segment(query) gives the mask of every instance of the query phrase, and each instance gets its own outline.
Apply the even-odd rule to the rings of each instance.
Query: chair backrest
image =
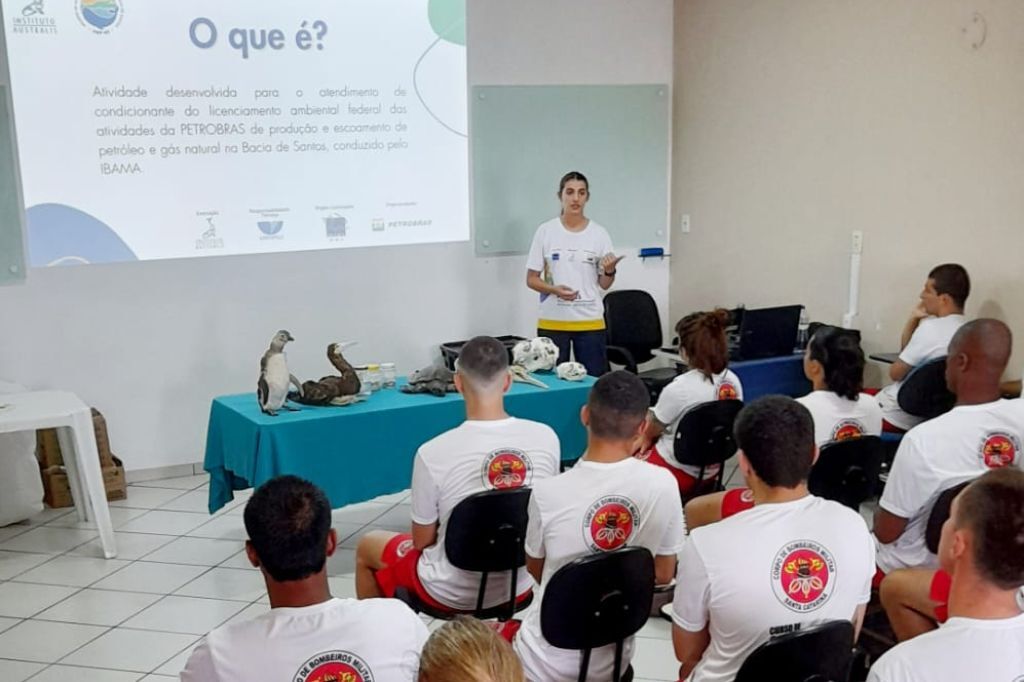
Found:
[[[551,578],[546,588],[541,606],[541,628],[544,638],[552,645],[560,648],[579,650],[595,648],[622,641],[636,633],[646,622],[650,613],[655,581],[654,558],[646,548],[627,547],[611,552],[584,556],[560,568]]]
[[[937,554],[943,525],[950,516],[952,501],[973,479],[955,485],[943,491],[936,499],[929,514],[925,532],[925,541],[928,549],[932,554]]]
[[[526,488],[485,491],[471,495],[457,504],[448,520],[445,536],[445,550],[448,560],[456,567],[467,571],[484,572],[506,571],[525,565],[524,545],[527,523],[527,511],[531,490]]]
[[[853,657],[854,629],[851,621],[831,621],[774,638],[758,647],[744,662],[734,682],[761,682],[768,680],[783,682],[848,682]]]
[[[906,377],[897,394],[897,399],[900,409],[910,415],[927,419],[933,418],[951,410],[955,403],[957,397],[946,387],[945,374],[946,357],[943,356],[916,367]]]
[[[692,409],[683,416],[675,432],[674,457],[679,463],[694,466],[707,466],[723,463],[735,454],[737,448],[733,432],[734,422],[743,405],[742,401],[733,399],[706,402]]]
[[[654,299],[648,292],[640,290],[621,290],[608,293],[604,298],[604,313],[608,345],[622,347],[629,351],[637,364],[653,359],[652,350],[660,347],[662,342],[662,333],[660,317]]]
[[[809,489],[812,494],[828,499],[837,501],[855,510],[859,509],[859,505],[873,494],[879,474],[884,454],[884,450],[881,439],[876,436],[864,436],[829,443],[821,447],[819,457],[811,471],[808,482]]]

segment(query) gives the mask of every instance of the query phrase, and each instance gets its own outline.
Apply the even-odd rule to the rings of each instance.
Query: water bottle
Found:
[[[797,343],[795,351],[800,352],[804,351],[808,345],[809,339],[808,333],[809,329],[809,318],[805,307],[802,307],[798,325]]]

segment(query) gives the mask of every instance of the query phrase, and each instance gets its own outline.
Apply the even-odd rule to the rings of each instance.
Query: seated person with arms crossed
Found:
[[[868,682],[913,682],[1014,681],[1024,679],[1024,617],[1017,599],[1020,586],[1024,583],[1024,472],[1011,466],[986,473],[969,485],[954,499],[950,517],[943,525],[938,557],[942,568],[951,578],[948,600],[948,619],[939,629],[898,645],[880,658],[869,673]]]
[[[257,489],[245,507],[244,520],[249,538],[245,546],[249,561],[262,572],[270,599],[270,612],[248,621],[220,626],[209,633],[195,649],[181,674],[181,682],[247,682],[251,680],[280,680],[342,678],[346,673],[360,675],[359,679],[416,681],[420,652],[429,635],[421,619],[402,603],[391,599],[368,602],[331,598],[326,571],[326,560],[337,549],[337,535],[331,527],[331,508],[324,493],[311,483],[290,475],[271,479]]]
[[[578,679],[582,652],[555,648],[542,637],[540,618],[545,586],[559,568],[582,556],[615,550],[627,546],[645,548],[653,554],[657,584],[667,584],[673,579],[676,557],[684,536],[677,484],[668,472],[633,457],[633,446],[645,427],[650,397],[641,379],[626,371],[615,371],[601,377],[594,385],[580,416],[588,431],[588,448],[574,468],[535,485],[530,503],[526,542],[527,566],[540,585],[540,592],[512,643],[531,682],[572,682]],[[588,680],[609,680],[613,674],[614,644],[592,650],[588,675]],[[623,647],[623,670],[627,666],[634,652],[632,638]]]
[[[676,431],[684,415],[699,405],[717,400],[734,399],[742,400],[742,388],[738,377],[728,369],[728,347],[725,330],[730,318],[730,313],[723,309],[693,313],[681,319],[676,325],[681,359],[691,369],[677,377],[663,389],[653,409],[637,456],[666,469],[676,478],[680,492],[686,496],[697,486],[700,467],[681,464],[674,457],[674,443]],[[704,475],[707,480],[718,475],[718,466],[707,468]]]
[[[882,575],[903,568],[936,568],[938,559],[927,548],[925,538],[927,522],[934,502],[943,490],[981,475],[990,469],[1021,465],[1021,442],[1024,437],[1024,401],[1000,399],[999,382],[1010,355],[1012,339],[1010,329],[1003,323],[993,319],[977,319],[962,326],[950,343],[946,368],[947,386],[957,397],[956,406],[949,412],[913,428],[902,438],[874,519],[874,531],[878,546],[877,565]]]
[[[672,611],[674,648],[681,665],[679,679],[691,682],[732,682],[747,656],[772,637],[794,631],[800,627],[836,620],[850,620],[859,634],[874,572],[874,544],[862,517],[839,503],[812,496],[807,489],[807,478],[817,454],[813,422],[807,409],[788,397],[770,396],[756,400],[741,411],[735,427],[740,469],[757,502],[754,508],[719,522],[692,531],[681,552]]]
[[[504,410],[504,395],[511,383],[506,349],[496,338],[479,336],[467,342],[456,363],[455,385],[465,399],[467,419],[463,424],[421,445],[414,460],[411,497],[412,535],[373,530],[361,539],[357,548],[356,590],[359,598],[394,596],[397,587],[405,587],[434,608],[452,611],[470,611],[475,607],[481,575],[451,566],[444,548],[447,521],[457,504],[471,495],[489,490],[530,486],[559,472],[560,450],[557,434],[547,425],[511,417]],[[510,572],[489,576],[484,608],[503,604],[508,599]],[[518,578],[521,599],[532,590],[532,580],[524,567]]]
[[[915,307],[902,332],[901,339],[901,350],[897,361],[890,366],[889,376],[894,382],[881,390],[877,397],[887,423],[899,430],[907,430],[920,423],[921,419],[903,412],[898,405],[897,396],[905,378],[913,369],[945,354],[952,336],[965,321],[964,314],[965,304],[970,292],[970,279],[965,269],[959,264],[944,264],[935,267],[929,274],[920,297],[920,303]]]
[[[812,392],[796,400],[810,411],[814,424],[814,441],[819,448],[831,442],[864,436],[880,436],[882,425],[882,412],[874,397],[863,393],[864,354],[856,337],[852,334],[837,327],[823,326],[816,331],[810,341],[804,357],[804,374],[812,385]],[[685,519],[690,530],[753,507],[753,496],[749,489],[741,488],[699,497],[689,502],[685,509]]]

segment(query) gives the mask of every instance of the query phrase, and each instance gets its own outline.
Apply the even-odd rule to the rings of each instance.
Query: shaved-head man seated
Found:
[[[948,387],[957,397],[956,406],[949,412],[913,428],[901,440],[875,519],[874,530],[878,545],[877,564],[881,572],[887,574],[897,569],[921,567],[936,568],[937,557],[926,547],[925,532],[932,506],[943,490],[977,477],[991,469],[1020,465],[1022,440],[1024,436],[1024,401],[1000,399],[999,383],[1011,352],[1011,332],[1005,324],[993,319],[977,319],[962,326],[951,340],[947,357],[946,378]]]
[[[1024,472],[1014,467],[1005,467],[985,474],[969,485],[954,499],[950,517],[943,526],[938,556],[943,570],[949,575],[948,620],[938,630],[922,635],[895,647],[880,658],[870,671],[869,682],[961,682],[969,680],[1014,682],[1024,679],[1024,618],[1017,598],[1020,585],[1024,584]]]

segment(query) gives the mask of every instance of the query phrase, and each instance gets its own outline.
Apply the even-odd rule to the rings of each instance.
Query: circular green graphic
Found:
[[[465,0],[428,0],[428,16],[431,27],[440,38],[454,44],[465,46],[466,42],[465,21]]]

